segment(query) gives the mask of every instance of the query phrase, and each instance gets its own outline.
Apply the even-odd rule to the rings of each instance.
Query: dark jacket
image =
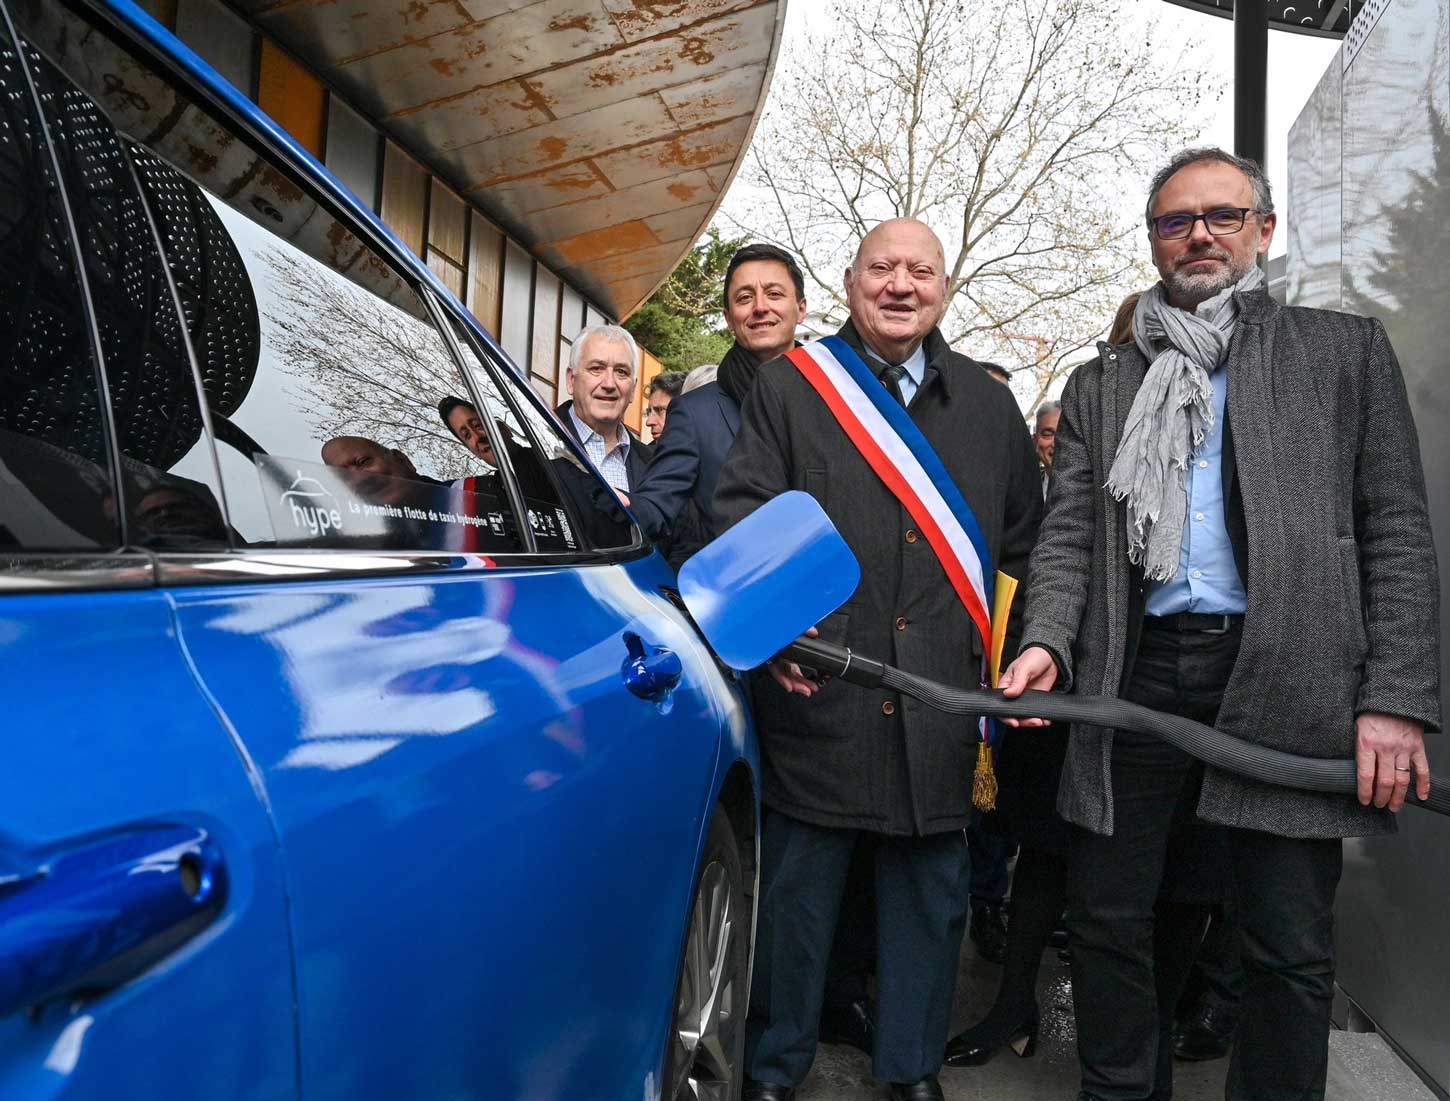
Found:
[[[821,503],[862,565],[862,581],[851,601],[820,625],[821,636],[857,652],[954,685],[978,685],[982,644],[933,551],[908,514],[855,449],[813,388],[788,359],[764,365],[744,405],[739,434],[720,475],[713,506],[723,530],[784,490],[805,490]],[[834,682],[812,700],[788,695],[763,674],[757,674],[754,696],[762,748],[764,801],[777,810],[815,824],[904,835],[938,833],[965,827],[971,818],[970,791],[978,737],[972,720],[941,714],[895,693]],[[968,358],[952,352],[935,329],[926,339],[927,374],[909,409],[967,500],[981,527],[995,568],[1022,578],[1042,508],[1035,453],[1026,425],[1009,391]],[[849,323],[839,335],[859,349],[859,339]]]
[[[656,445],[648,470],[629,493],[632,509],[648,537],[656,541],[673,538],[671,557],[682,559],[717,533],[711,509],[719,474],[740,427],[740,408],[716,381],[673,399],[668,412],[667,431]],[[682,519],[693,522],[698,530],[685,530]]]
[[[1241,320],[1230,345],[1226,418],[1226,522],[1248,598],[1241,647],[1215,725],[1229,734],[1293,753],[1318,757],[1353,757],[1356,715],[1371,711],[1407,716],[1434,730],[1440,725],[1438,576],[1416,434],[1398,364],[1379,322],[1346,314],[1279,306],[1261,290],[1240,296]],[[1119,695],[1143,612],[1143,578],[1126,558],[1126,508],[1103,490],[1130,408],[1148,365],[1135,346],[1101,346],[1100,358],[1077,369],[1064,390],[1048,510],[1033,563],[1023,642],[1052,650],[1076,692]],[[1394,818],[1343,795],[1308,793],[1257,783],[1209,768],[1197,812],[1208,821],[1291,836],[1330,838],[1390,832]],[[1113,732],[1102,727],[1074,726],[1058,802],[1064,817],[1098,833],[1112,833],[1115,814],[1108,781]]]
[[[643,441],[625,425],[624,430],[629,434],[630,444],[626,462],[626,468],[631,490],[643,476],[653,454],[653,447]],[[579,439],[572,417],[569,415],[574,401],[570,399],[558,406],[555,411],[563,424],[573,438]]]

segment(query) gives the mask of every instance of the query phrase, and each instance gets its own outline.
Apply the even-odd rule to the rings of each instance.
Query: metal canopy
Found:
[[[1342,38],[1347,32],[1352,19],[1367,0],[1258,0],[1267,10],[1268,22],[1271,29],[1323,37]],[[1166,2],[1194,10],[1227,18],[1234,18],[1235,0],[1166,0]]]
[[[233,0],[272,35],[303,58],[394,138],[477,204],[545,263],[615,316],[625,316],[665,279],[707,224],[748,144],[779,48],[786,0]]]

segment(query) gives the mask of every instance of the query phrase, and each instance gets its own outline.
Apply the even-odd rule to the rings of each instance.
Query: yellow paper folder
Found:
[[[1008,621],[1012,602],[1018,586],[1017,579],[999,571],[995,575],[995,585],[994,604],[992,611],[992,633],[990,653],[990,674],[992,687],[997,687]]]

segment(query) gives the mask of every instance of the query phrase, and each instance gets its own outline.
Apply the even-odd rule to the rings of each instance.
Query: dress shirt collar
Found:
[[[607,454],[612,450],[606,440],[579,417],[575,404],[571,403],[569,413],[579,439],[583,444],[587,445],[591,439],[598,439]],[[622,423],[617,426],[617,434],[620,441],[615,445],[627,456],[629,451],[630,443],[630,433]]]

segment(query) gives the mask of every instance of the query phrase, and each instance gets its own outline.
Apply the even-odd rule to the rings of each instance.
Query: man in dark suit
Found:
[[[669,433],[657,444],[651,465],[629,495],[630,503],[647,536],[656,541],[671,539],[670,561],[677,566],[717,533],[711,505],[721,467],[740,427],[740,409],[761,364],[774,360],[794,346],[796,329],[806,311],[803,275],[793,256],[773,245],[752,244],[737,250],[727,266],[723,292],[724,319],[736,340],[722,361],[715,381],[676,397],[669,407]]]
[[[643,476],[653,450],[628,429],[623,420],[633,398],[639,375],[639,351],[632,335],[619,325],[595,325],[582,330],[571,347],[566,382],[572,396],[555,410],[566,428],[582,445],[606,482],[620,494],[627,494],[632,485]]]
[[[937,1076],[945,1044],[967,904],[968,877],[964,831],[971,818],[970,779],[977,751],[973,723],[929,710],[895,693],[833,683],[821,689],[792,664],[774,663],[755,685],[756,719],[762,745],[764,820],[756,973],[762,996],[753,995],[747,1030],[747,1099],[789,1099],[813,1062],[828,953],[850,859],[863,835],[874,844],[877,909],[877,1014],[873,1072],[899,1098],[942,1098]],[[935,553],[907,511],[852,444],[822,398],[788,358],[763,365],[742,411],[740,432],[721,472],[713,504],[719,521],[728,526],[786,489],[805,490],[819,500],[864,568],[854,599],[818,626],[822,637],[948,683],[977,684],[987,640],[979,637]],[[973,361],[950,350],[937,327],[945,308],[947,281],[941,243],[925,224],[903,218],[883,223],[867,235],[845,277],[851,319],[840,332],[908,410],[975,514],[994,568],[1022,577],[1042,507],[1031,440],[1012,396]]]
[[[1068,911],[1083,1098],[1130,1099],[1166,1096],[1171,1089],[1171,1018],[1176,989],[1154,962],[1155,905],[1164,873],[1205,859],[1186,831],[1216,823],[1238,905],[1247,982],[1226,1089],[1231,1101],[1324,1097],[1334,972],[1333,909],[1345,837],[1390,832],[1412,781],[1423,798],[1431,785],[1422,733],[1439,728],[1438,577],[1416,434],[1399,368],[1379,322],[1340,313],[1278,306],[1268,295],[1255,260],[1268,251],[1275,224],[1269,184],[1258,165],[1212,148],[1181,152],[1154,177],[1146,210],[1153,259],[1163,281],[1138,301],[1130,344],[1100,346],[1100,358],[1077,369],[1063,393],[1047,519],[1033,557],[1022,652],[1002,679],[1007,696],[1054,686],[1125,698],[1215,725],[1231,735],[1290,753],[1357,760],[1360,800],[1275,787],[1202,766],[1165,742],[1084,724],[1072,728],[1058,808],[1073,825]]]

